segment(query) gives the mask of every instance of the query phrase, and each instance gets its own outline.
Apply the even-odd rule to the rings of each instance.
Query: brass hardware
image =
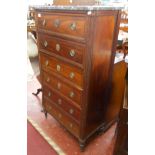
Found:
[[[45,62],[46,67],[47,65],[48,67],[49,62],[47,59]]]
[[[41,17],[41,15],[42,14],[38,13],[38,17]]]
[[[45,18],[42,23],[43,26],[45,26],[46,22]]]
[[[48,82],[50,82],[50,78],[48,76],[46,80]]]
[[[72,71],[69,75],[70,78],[73,79],[75,75]]]
[[[71,123],[69,125],[71,129],[73,126],[73,124]]]
[[[60,48],[60,44],[56,44],[56,51],[60,51],[61,47]]]
[[[48,46],[48,42],[46,41],[44,41],[44,47],[47,47]]]
[[[57,86],[58,89],[62,88],[61,87],[61,83],[58,83]]]
[[[72,110],[71,108],[69,111],[70,114],[73,114],[74,112],[73,108]]]
[[[60,118],[63,116],[60,114],[57,116]]]
[[[48,92],[48,96],[50,97],[51,96],[51,92]]]
[[[74,97],[74,92],[70,92],[69,96],[72,98]]]
[[[88,11],[87,14],[90,15],[92,14],[92,11]]]
[[[61,67],[62,66],[58,65],[56,67],[57,71],[60,71]]]
[[[57,18],[54,22],[54,25],[57,29],[60,25],[60,20],[58,19]]]
[[[62,104],[62,100],[60,99],[58,99],[58,104],[61,105]]]
[[[75,56],[75,52],[72,48],[70,51],[70,56],[73,57]]]
[[[70,24],[70,28],[71,30],[75,30],[76,28],[76,23],[74,22]]]

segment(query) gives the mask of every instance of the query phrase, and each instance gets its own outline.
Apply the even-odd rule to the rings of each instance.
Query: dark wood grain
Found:
[[[82,38],[85,38],[87,25],[87,21],[82,17],[71,16],[59,14],[58,15],[54,14],[39,13],[41,14],[41,17],[38,18],[38,27],[41,29],[43,29],[59,33],[64,34],[65,34]],[[70,28],[73,23],[77,24],[76,25],[76,28],[74,30]],[[58,21],[58,26],[55,26],[56,21]]]
[[[76,104],[81,105],[82,103],[81,104],[82,94],[82,90],[79,90],[67,84],[63,81],[58,78],[55,78],[57,77],[51,75],[51,74],[44,72],[43,75],[43,83],[47,85],[51,88],[55,89],[64,95],[68,98],[74,101]],[[73,92],[74,94],[74,96],[72,97],[70,97],[70,93]]]
[[[52,101],[48,100],[45,96],[43,101],[44,105],[44,106],[48,112],[58,120],[58,122],[59,122],[68,130],[75,136],[78,138],[79,136],[79,125],[72,119],[67,115],[68,114],[63,112],[65,111],[63,111],[54,104],[52,104]]]
[[[72,60],[70,61],[74,61],[78,63],[83,64],[83,55],[85,51],[85,46],[80,44],[77,44],[77,43],[64,40],[56,38],[57,37],[52,37],[46,34],[39,34],[39,43],[40,49],[44,49],[57,55],[59,55],[63,57]],[[58,44],[60,48],[60,50],[57,50],[56,48]],[[47,43],[47,46],[45,46],[46,44],[44,43]]]
[[[40,54],[41,59],[42,69],[46,71],[47,72],[54,72],[58,74],[63,76],[64,77],[80,86],[82,89],[83,85],[83,71],[80,69],[69,65],[61,61],[60,61],[54,57],[49,57],[49,56],[44,54]],[[72,78],[70,78],[70,74],[73,73],[74,73],[74,77]],[[60,66],[60,71],[57,70],[57,66]],[[46,67],[46,61],[48,61],[48,65]]]
[[[113,39],[115,38],[115,30],[116,32],[118,28],[117,25],[117,18],[118,12],[113,11],[107,12],[105,10],[105,15],[104,12],[97,12],[97,16],[94,19],[94,33],[92,42],[93,46],[90,70],[89,75],[89,82],[88,101],[86,117],[85,133],[84,137],[89,136],[89,134],[99,126],[103,124],[105,119],[104,115],[106,111],[106,107],[108,103],[108,90],[109,86],[111,83],[110,78],[112,70],[110,70],[111,65],[112,61],[111,57],[113,56],[113,46],[115,46]],[[109,123],[108,121],[107,124]]]
[[[91,11],[91,14],[87,14],[87,11],[55,10],[38,10],[36,15],[41,14],[41,17],[37,17],[37,22],[38,44],[42,79],[43,93],[43,104],[46,110],[71,132],[79,140],[81,149],[85,146],[85,142],[94,134],[99,131],[105,131],[112,123],[116,121],[117,112],[116,110],[112,116],[111,114],[114,106],[120,106],[120,104],[109,103],[109,99],[111,91],[113,67],[117,39],[119,26],[120,11],[116,10],[98,11]],[[71,59],[67,52],[74,48],[76,52],[77,56]],[[77,22],[77,30],[71,30],[69,26],[72,22]],[[56,103],[58,98],[61,98],[64,103],[62,107]],[[70,107],[76,110],[75,115],[71,115],[68,111]],[[72,91],[75,93],[75,98],[68,97],[68,92]],[[53,98],[47,96],[49,90],[54,93]],[[69,121],[75,125],[71,130],[68,125]],[[58,116],[60,112],[64,114],[64,119],[60,119]],[[59,18],[58,27],[55,27],[54,22]],[[74,78],[70,78],[70,73],[74,72]],[[56,44],[59,43],[60,47],[56,51]],[[48,45],[43,46],[46,39]],[[58,72],[57,68],[58,64],[61,68]],[[42,25],[44,19],[46,20],[46,24]],[[62,85],[58,90],[58,83]],[[49,83],[47,81],[48,77],[50,77]],[[48,107],[52,105],[52,109]]]
[[[51,89],[45,86],[44,88],[44,92],[43,92],[45,96],[51,100],[63,110],[67,112],[70,116],[71,117],[72,117],[79,122],[80,122],[80,109],[78,108],[70,102],[61,96]]]

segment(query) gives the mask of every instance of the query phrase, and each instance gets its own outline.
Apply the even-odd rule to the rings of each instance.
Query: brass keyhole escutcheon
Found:
[[[48,42],[46,41],[44,41],[44,47],[47,47],[48,46]]]
[[[75,50],[71,49],[73,50],[70,50],[70,56],[73,57],[75,56]]]
[[[56,66],[57,71],[60,71],[61,70],[61,66],[59,65]]]
[[[74,22],[70,24],[70,29],[74,31],[75,29],[76,31],[76,23]]]
[[[70,114],[73,114],[74,112],[73,108],[72,110],[71,108],[69,111]]]
[[[60,48],[60,44],[56,44],[56,51],[60,51],[61,47]]]
[[[75,76],[75,75],[72,71],[69,76],[72,80]]]
[[[47,66],[49,65],[49,61],[47,59],[45,62],[46,67]]]

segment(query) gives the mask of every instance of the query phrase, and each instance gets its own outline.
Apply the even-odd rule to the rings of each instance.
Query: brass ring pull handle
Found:
[[[57,29],[60,25],[60,20],[58,19],[57,18],[54,22],[54,25]]]
[[[70,92],[69,96],[72,98],[73,98],[75,94],[73,93],[75,92]]]
[[[56,51],[60,51],[61,47],[60,48],[60,44],[56,44]]]
[[[47,47],[48,46],[48,42],[46,41],[44,41],[44,47]]]
[[[72,80],[75,76],[75,75],[72,71],[69,76]]]
[[[46,20],[44,19],[42,23],[43,26],[47,25],[46,24]]]
[[[73,57],[75,56],[75,52],[72,48],[70,51],[70,56]]]
[[[70,29],[72,30],[76,30],[76,23],[74,22],[70,24]]]
[[[73,114],[74,112],[73,108],[72,110],[71,108],[69,111],[70,114]]]

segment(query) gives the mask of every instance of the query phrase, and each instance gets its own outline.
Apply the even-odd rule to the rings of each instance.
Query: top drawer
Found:
[[[42,13],[38,13],[38,28],[43,29],[54,32],[59,33],[66,35],[74,36],[76,37],[85,38],[86,34],[86,29],[87,21],[85,17],[70,16],[64,15],[46,14]]]

